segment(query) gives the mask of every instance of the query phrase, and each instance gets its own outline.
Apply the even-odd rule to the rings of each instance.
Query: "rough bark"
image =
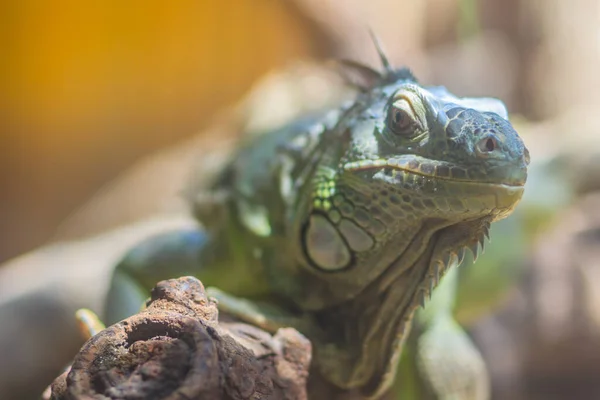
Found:
[[[273,336],[255,327],[241,323],[219,321],[216,301],[208,298],[200,281],[190,276],[158,283],[145,310],[106,329],[88,340],[74,359],[70,370],[55,379],[45,397],[55,399],[220,399],[306,399],[306,384],[311,356],[311,343],[293,328],[281,329]]]

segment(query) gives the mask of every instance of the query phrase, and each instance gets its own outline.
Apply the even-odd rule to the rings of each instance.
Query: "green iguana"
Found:
[[[207,193],[192,193],[193,210],[205,230],[166,232],[135,247],[115,269],[106,308],[106,320],[112,323],[137,311],[156,281],[183,275],[197,275],[217,299],[221,310],[268,330],[291,325],[307,336],[313,343],[313,371],[334,386],[376,399],[393,384],[400,355],[416,310],[426,302],[446,271],[461,263],[468,248],[477,256],[492,223],[511,214],[523,194],[529,160],[528,151],[508,120],[505,109],[500,100],[480,98],[458,98],[441,87],[422,87],[407,69],[393,69],[377,45],[384,68],[382,73],[356,63],[346,64],[360,80],[360,91],[354,102],[320,116],[300,120],[244,144]],[[455,374],[475,387],[458,399],[483,399],[487,397],[487,375],[480,369],[478,353],[451,315],[456,279],[450,276],[435,307],[419,318],[424,329],[420,343],[443,351],[446,345],[461,357],[473,350],[476,356],[459,358]],[[427,352],[421,352],[421,368],[430,378],[445,365],[437,365]]]

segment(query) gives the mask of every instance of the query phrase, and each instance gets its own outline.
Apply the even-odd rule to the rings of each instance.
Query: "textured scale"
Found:
[[[522,198],[530,155],[509,122],[502,102],[492,99],[461,99],[441,87],[422,87],[407,69],[393,70],[383,55],[383,73],[355,63],[345,63],[358,79],[360,91],[352,104],[317,117],[297,122],[245,144],[211,188],[222,195],[219,205],[196,202],[193,210],[206,227],[211,240],[199,253],[200,278],[208,286],[214,282],[231,295],[272,301],[287,318],[271,316],[300,329],[313,342],[315,370],[329,383],[343,389],[354,389],[374,399],[390,387],[416,309],[425,305],[447,270],[461,263],[468,248],[476,259],[492,222],[507,217]],[[269,320],[269,316],[236,312],[235,305],[224,297],[219,307],[251,322]],[[232,285],[247,276],[253,284]]]
[[[489,223],[509,215],[522,195],[528,160],[527,150],[496,102],[488,98],[479,102],[456,98],[442,88],[425,88],[419,85],[408,70],[386,70],[367,86],[350,107],[339,111],[337,120],[315,121],[311,128],[268,135],[241,150],[235,161],[215,186],[215,190],[231,191],[228,205],[240,219],[233,220],[234,228],[214,227],[219,242],[229,241],[230,229],[237,230],[241,221],[240,250],[260,247],[261,259],[245,258],[257,275],[263,277],[271,294],[284,299],[316,322],[306,333],[315,343],[315,362],[325,379],[342,388],[359,388],[364,394],[375,396],[389,386],[395,367],[392,361],[397,358],[411,318],[417,306],[424,306],[447,269],[463,260],[465,247],[470,249],[476,259],[489,230]],[[500,109],[502,115],[489,111]]]

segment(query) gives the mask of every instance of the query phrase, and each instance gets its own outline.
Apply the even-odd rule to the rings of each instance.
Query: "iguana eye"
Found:
[[[413,129],[415,122],[410,112],[403,108],[396,105],[397,104],[392,104],[389,110],[388,115],[388,127],[394,134],[405,136],[409,136],[413,134],[414,129]]]

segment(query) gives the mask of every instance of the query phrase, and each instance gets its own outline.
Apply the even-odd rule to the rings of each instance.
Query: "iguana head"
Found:
[[[420,86],[406,68],[386,74],[377,84],[361,95],[353,106],[346,111],[332,131],[338,139],[339,163],[332,165],[330,157],[323,157],[323,164],[316,168],[309,218],[304,230],[305,247],[308,258],[317,269],[328,272],[339,272],[368,261],[371,254],[380,254],[389,242],[401,242],[393,248],[396,255],[410,242],[420,226],[435,223],[439,228],[481,219],[488,224],[510,214],[521,198],[526,180],[529,155],[521,139],[508,120],[502,102],[492,99],[459,99],[440,87],[427,88]]]
[[[400,344],[407,335],[410,320],[417,306],[422,305],[447,268],[462,261],[465,248],[471,249],[476,256],[491,223],[510,214],[521,198],[526,180],[530,154],[508,120],[502,102],[491,99],[459,99],[442,88],[421,86],[407,69],[393,70],[384,58],[385,71],[381,74],[360,65],[358,74],[367,75],[370,82],[352,105],[345,110],[335,126],[322,134],[320,146],[322,152],[313,167],[312,189],[299,204],[304,266],[311,276],[298,302],[305,308],[317,311],[325,330],[340,340],[346,341],[349,346],[321,347],[317,344],[317,355],[322,373],[339,386],[360,388],[366,394],[378,393],[389,383],[400,353]]]
[[[348,181],[349,186],[361,185],[353,180],[368,182],[380,192],[370,194],[374,203],[385,209],[397,207],[407,214],[415,214],[423,218],[440,218],[457,221],[489,215],[495,220],[505,216],[514,208],[522,194],[527,175],[528,153],[521,139],[506,119],[493,112],[483,112],[460,104],[460,99],[441,98],[411,81],[402,81],[382,89],[381,100],[366,110],[368,117],[359,116],[357,126],[353,130],[350,145],[343,159],[343,173],[339,180]]]

